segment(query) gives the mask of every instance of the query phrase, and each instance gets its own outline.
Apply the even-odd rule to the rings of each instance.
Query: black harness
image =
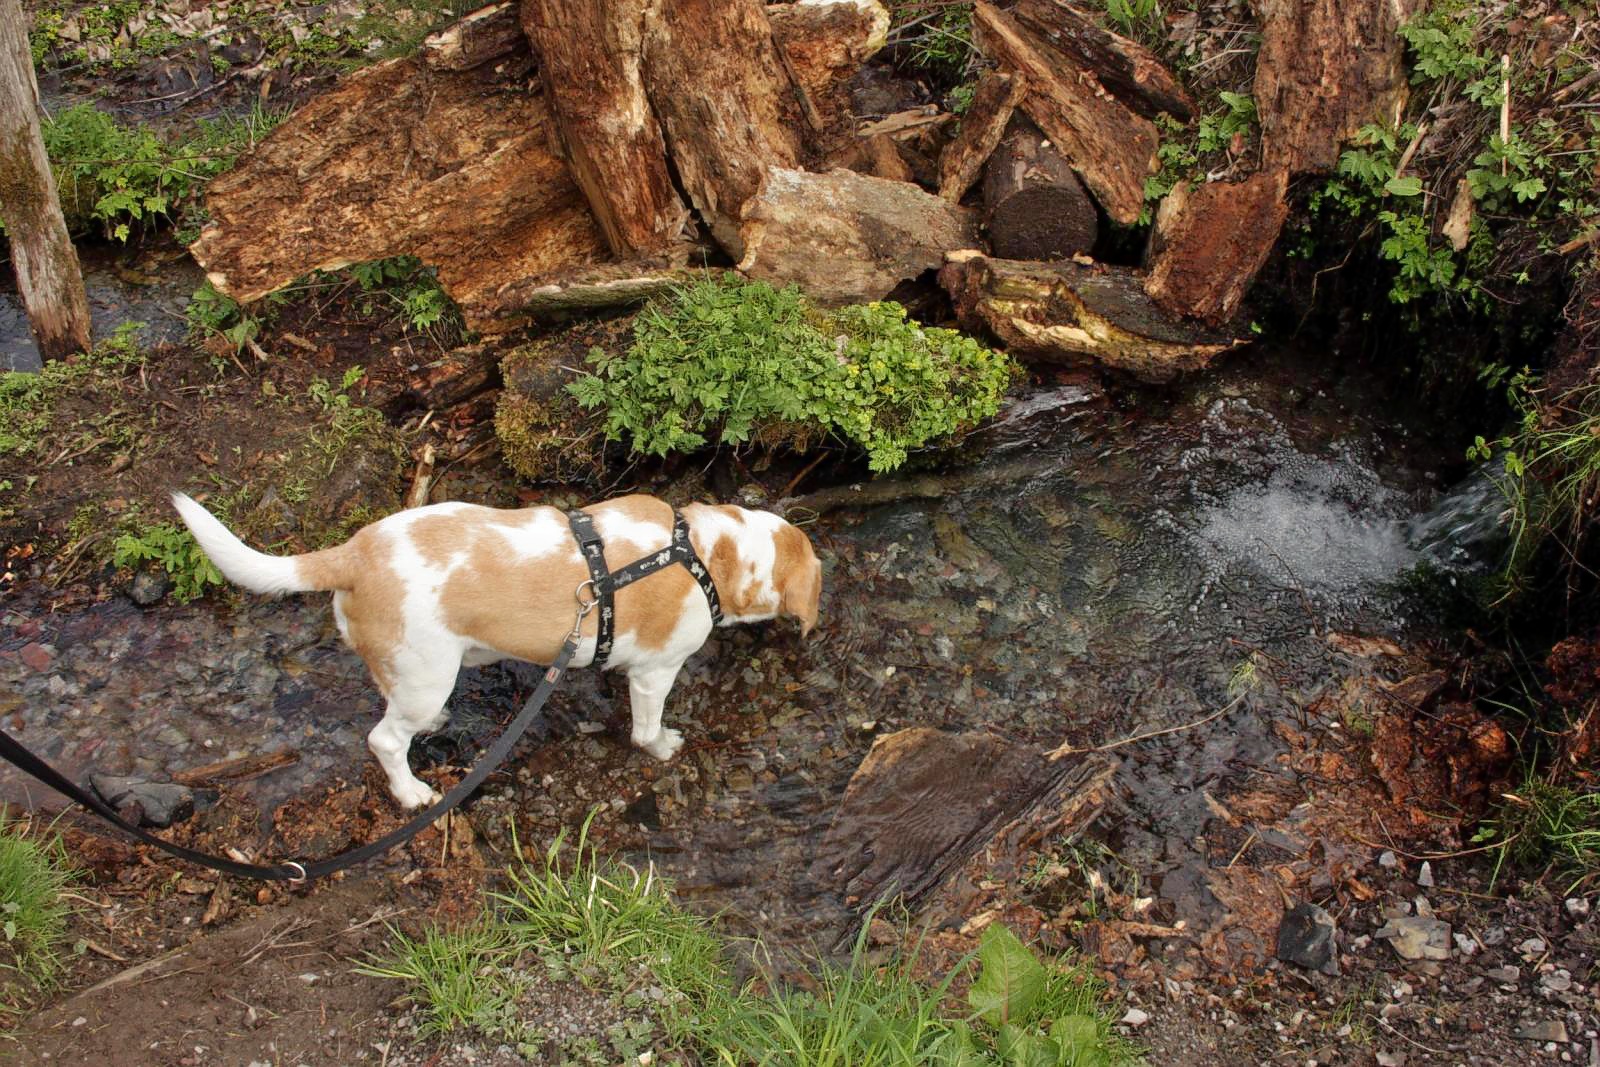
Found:
[[[572,511],[568,516],[592,576],[576,590],[578,604],[574,626],[525,705],[477,765],[439,801],[376,841],[321,860],[256,864],[244,859],[211,855],[171,843],[127,821],[103,799],[77,785],[0,728],[0,757],[137,839],[177,857],[226,874],[266,881],[305,882],[367,861],[410,839],[470,796],[507,757],[561,681],[580,644],[582,618],[599,607],[599,634],[594,664],[603,666],[612,649],[614,628],[613,591],[676,563],[682,563],[704,591],[714,624],[722,622],[719,599],[711,575],[692,547],[686,522],[675,510],[670,546],[615,572],[607,571],[602,544],[587,513]],[[584,598],[584,586],[590,587],[590,598]]]
[[[614,572],[607,570],[603,545],[590,515],[580,509],[568,512],[569,522],[591,576],[578,590],[579,602],[586,604],[585,611],[598,608],[598,629],[594,665],[605,667],[614,648],[614,592],[657,571],[681,562],[704,592],[714,627],[721,624],[723,616],[717,591],[709,571],[694,549],[687,522],[675,508],[670,545]],[[585,600],[584,587],[589,589],[590,599]]]

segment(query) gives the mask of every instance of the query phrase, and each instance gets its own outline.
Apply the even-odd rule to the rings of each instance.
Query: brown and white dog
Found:
[[[368,525],[339,547],[288,557],[270,556],[247,547],[202,506],[184,494],[173,494],[174,505],[206,554],[228,580],[259,594],[334,591],[333,608],[340,635],[362,657],[387,701],[386,714],[367,739],[397,801],[408,809],[428,804],[433,792],[408,768],[407,753],[413,735],[443,727],[458,669],[510,658],[543,665],[553,661],[572,626],[577,606],[574,591],[589,575],[564,512],[551,507],[505,510],[449,502],[402,511]],[[821,566],[805,533],[774,514],[735,507],[692,504],[682,509],[694,547],[711,572],[727,624],[785,617],[798,619],[805,634],[817,623]],[[615,592],[615,642],[608,666],[626,670],[630,688],[633,743],[663,762],[683,744],[680,732],[662,726],[663,705],[683,663],[709,636],[713,624],[704,593],[684,568],[675,565]],[[673,508],[658,499],[633,494],[587,508],[604,543],[607,565],[613,571],[669,545]],[[589,666],[595,654],[596,622],[591,613],[572,667]]]

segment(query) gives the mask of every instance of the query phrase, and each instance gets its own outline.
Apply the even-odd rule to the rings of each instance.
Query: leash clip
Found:
[[[287,879],[288,885],[297,885],[304,884],[307,880],[308,876],[305,867],[297,861],[284,861],[282,866],[293,868],[299,871],[299,876],[294,878]]]
[[[586,579],[575,588],[575,597],[578,607],[573,628],[569,635],[569,639],[575,642],[581,639],[581,626],[583,619],[599,604],[599,598],[596,592],[594,579]],[[585,599],[584,594],[585,587],[588,587],[590,592],[589,599]]]

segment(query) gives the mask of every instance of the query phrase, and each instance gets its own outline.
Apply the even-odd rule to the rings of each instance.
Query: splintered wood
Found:
[[[1287,217],[1287,173],[1282,169],[1233,182],[1215,182],[1193,187],[1181,182],[1163,201],[1155,222],[1145,288],[1153,300],[1171,312],[1220,324],[1232,318],[1269,254]]]

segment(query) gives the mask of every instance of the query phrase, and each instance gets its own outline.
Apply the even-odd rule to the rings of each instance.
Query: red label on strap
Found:
[[[546,681],[553,685],[559,681],[560,673],[554,666],[548,669],[545,677]]]

